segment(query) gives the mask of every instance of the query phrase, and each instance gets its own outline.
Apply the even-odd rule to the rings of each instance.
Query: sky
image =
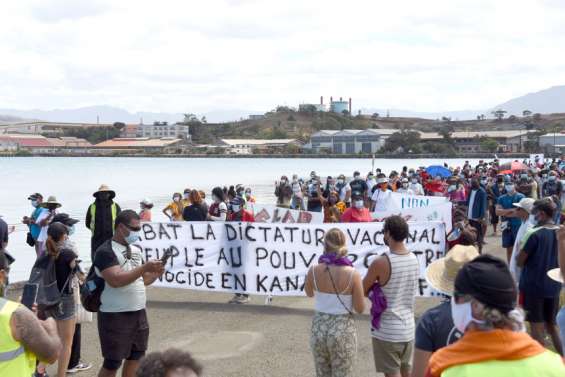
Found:
[[[95,105],[112,105],[132,111],[183,112],[198,113],[221,109],[270,110],[279,104],[318,103],[320,96],[353,98],[354,107],[395,108],[417,111],[446,111],[490,108],[514,97],[565,83],[565,1],[557,0],[407,0],[403,1],[233,0],[118,0],[4,0],[0,6],[0,108],[37,109],[72,108]]]

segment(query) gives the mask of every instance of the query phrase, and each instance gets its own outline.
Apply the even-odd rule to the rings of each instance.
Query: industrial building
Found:
[[[383,147],[387,138],[392,134],[401,131],[394,129],[368,129],[364,130],[322,130],[312,134],[309,143],[304,146],[305,149],[310,149],[316,153],[323,151],[327,151],[336,154],[357,154],[362,153],[369,154],[377,152]]]
[[[458,152],[482,152],[481,145],[481,141],[486,138],[493,139],[498,143],[498,152],[505,153],[514,153],[523,151],[524,144],[528,139],[528,134],[535,131],[519,130],[504,130],[482,131],[470,131],[459,131],[451,133],[450,137],[453,141],[455,147]],[[420,133],[422,141],[426,141],[443,140],[443,136],[436,133]]]
[[[565,149],[565,133],[551,133],[545,135],[539,136],[539,143],[540,147],[545,148],[549,148],[549,150],[555,151],[560,153],[564,153]]]
[[[114,138],[116,139],[107,140],[93,146],[98,151],[105,151],[115,153],[121,152],[134,153],[175,153],[182,149],[182,144],[183,140],[178,138],[163,138],[159,139],[141,138]]]
[[[224,147],[227,154],[249,155],[259,151],[267,153],[270,151],[283,151],[291,145],[298,147],[303,146],[300,142],[294,139],[222,139],[220,145]]]
[[[350,98],[345,102],[341,96],[338,101],[334,101],[332,96],[331,98],[330,96],[329,111],[339,114],[344,114],[344,111],[351,115],[352,111],[352,99]],[[310,111],[311,109],[315,109],[315,111],[324,112],[329,110],[324,103],[324,96],[320,96],[320,104],[308,103],[299,104],[299,111]]]

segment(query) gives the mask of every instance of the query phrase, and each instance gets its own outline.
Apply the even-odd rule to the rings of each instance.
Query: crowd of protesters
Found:
[[[562,359],[565,337],[565,309],[558,310],[565,266],[565,229],[560,227],[565,200],[561,178],[565,172],[565,159],[560,160],[502,163],[481,161],[475,167],[466,162],[462,167],[406,168],[385,174],[379,169],[363,177],[357,170],[349,181],[344,174],[322,180],[313,170],[307,179],[283,176],[274,184],[277,207],[323,213],[325,223],[372,222],[386,206],[393,192],[411,195],[443,196],[453,203],[453,229],[447,237],[445,257],[427,266],[426,277],[427,282],[445,297],[445,302],[427,311],[416,324],[414,309],[419,270],[418,258],[405,247],[410,225],[400,216],[386,217],[383,228],[386,252],[372,261],[364,278],[355,270],[347,257],[346,236],[336,227],[325,234],[323,254],[306,276],[304,292],[315,299],[315,314],[312,324],[311,344],[317,376],[352,376],[357,349],[357,336],[353,312],[363,313],[367,296],[371,303],[371,332],[375,369],[387,376],[457,376],[470,375],[525,376],[563,376],[565,371]],[[141,200],[139,211],[123,210],[115,201],[116,193],[105,184],[93,193],[94,201],[86,210],[85,225],[91,232],[92,271],[105,282],[97,322],[103,361],[99,376],[115,376],[120,367],[124,376],[142,375],[140,365],[151,365],[167,356],[159,354],[143,361],[148,346],[149,326],[146,313],[146,287],[156,281],[166,270],[160,260],[143,261],[141,253],[130,245],[138,241],[142,221],[152,221],[153,202],[147,198]],[[46,376],[45,364],[58,360],[58,377],[90,369],[92,365],[80,359],[80,322],[89,320],[76,294],[85,278],[72,237],[77,220],[58,210],[61,206],[53,195],[44,200],[40,192],[28,196],[34,211],[21,221],[29,227],[28,244],[34,247],[38,257],[35,268],[53,261],[61,301],[54,307],[33,306],[29,309],[0,298],[0,321],[15,319],[10,334],[0,334],[11,342],[7,349],[21,347],[29,352],[4,361],[0,351],[0,374],[25,364],[25,373],[12,374]],[[174,193],[171,202],[161,211],[171,221],[223,221],[254,222],[254,199],[250,187],[236,185],[228,187],[214,187],[207,202],[205,192],[193,188]],[[505,261],[482,253],[489,223],[507,253]],[[0,264],[0,288],[6,287],[10,261],[6,251],[8,231],[0,226],[1,245]],[[18,318],[28,318],[38,338],[51,336],[50,343],[44,338],[41,351],[18,332]],[[229,303],[242,304],[249,302],[247,294],[236,294]],[[193,375],[199,375],[201,367],[191,359]],[[544,348],[547,334],[556,353]],[[527,321],[531,337],[525,332]]]

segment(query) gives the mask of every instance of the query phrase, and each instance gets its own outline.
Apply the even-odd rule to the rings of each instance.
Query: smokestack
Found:
[[[352,114],[352,100],[350,96],[349,101],[349,114]]]
[[[323,105],[323,96],[321,96],[320,99],[320,105]]]
[[[343,100],[341,96],[339,100],[340,100],[341,103]]]
[[[331,95],[330,100],[330,105],[332,101],[333,103],[333,98]]]

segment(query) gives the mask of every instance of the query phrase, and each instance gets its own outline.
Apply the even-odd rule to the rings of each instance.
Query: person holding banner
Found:
[[[383,227],[384,243],[389,247],[389,251],[375,259],[371,264],[363,280],[363,288],[367,296],[375,284],[379,284],[387,303],[386,308],[381,313],[379,327],[371,326],[372,343],[376,372],[384,373],[386,377],[409,377],[411,373],[415,332],[414,308],[420,270],[420,266],[416,255],[407,248],[405,242],[409,234],[409,227],[406,221],[400,216],[390,216],[385,221]]]
[[[253,222],[255,221],[253,213],[244,209],[244,201],[237,196],[231,200],[230,205],[231,210],[228,216],[227,221],[234,222]],[[244,304],[249,302],[249,294],[244,294],[236,293],[233,298],[227,303]]]
[[[365,306],[361,276],[355,269],[347,257],[346,236],[341,230],[335,228],[328,230],[324,238],[324,254],[318,259],[318,264],[310,268],[306,277],[304,290],[308,297],[314,297],[316,312],[312,321],[310,344],[314,359],[317,377],[337,376],[344,377],[353,376],[353,366],[357,349],[357,335],[353,312],[362,313]]]
[[[228,209],[227,211],[227,206],[225,202],[225,198],[224,191],[219,187],[215,187],[212,191],[212,196],[213,202],[210,206],[208,210],[208,214],[207,219],[209,221],[226,221],[227,215]]]

